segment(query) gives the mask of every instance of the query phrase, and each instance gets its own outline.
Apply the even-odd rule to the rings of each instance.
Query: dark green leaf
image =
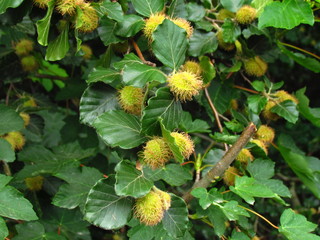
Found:
[[[214,66],[209,57],[205,56],[202,56],[198,59],[200,59],[200,64],[202,71],[202,75],[204,84],[208,84],[209,83],[214,79],[216,75],[216,71]]]
[[[46,53],[45,60],[50,61],[55,61],[60,60],[65,57],[70,47],[69,42],[69,36],[68,38],[69,30],[69,24],[66,24],[65,28],[62,31],[58,37],[53,41],[49,43]]]
[[[3,139],[0,138],[0,159],[6,162],[12,162],[16,159],[14,150],[12,148],[11,144],[7,141]]]
[[[109,68],[97,67],[92,70],[89,75],[87,81],[88,84],[98,82],[103,82],[107,84],[109,84],[115,82],[120,82],[121,78],[121,77],[120,73],[114,70]]]
[[[188,17],[187,17],[189,21],[196,22],[201,20],[205,15],[206,14],[205,9],[202,5],[198,5],[197,3],[188,3],[187,5]]]
[[[157,27],[153,34],[153,38],[152,47],[154,53],[158,60],[160,60],[164,65],[176,70],[183,64],[185,60],[185,56],[187,49],[188,41],[187,43],[186,31],[175,24],[169,20],[165,19],[161,25]]]
[[[233,132],[242,132],[244,129],[244,125],[240,123],[236,120],[232,120],[228,122],[224,122],[225,125],[227,129],[231,130]]]
[[[211,138],[218,142],[221,142],[229,144],[233,144],[238,140],[239,136],[235,135],[226,134],[226,133],[215,132],[214,135],[210,135]]]
[[[168,10],[168,15],[173,18],[174,17],[187,18],[188,13],[187,12],[186,5],[184,0],[173,0],[170,5],[169,9]]]
[[[266,97],[261,95],[250,95],[248,98],[248,106],[250,110],[257,114],[258,114],[264,109],[267,102],[268,101]]]
[[[128,114],[122,111],[113,110],[105,113],[101,115],[94,121],[93,126],[96,128],[97,132],[105,142],[113,147],[118,146],[124,149],[130,149],[136,147],[146,141],[145,137],[141,133],[141,126],[139,121],[137,117],[133,115]]]
[[[270,109],[271,111],[271,112],[275,113],[280,116],[287,120],[287,121],[292,123],[296,123],[299,117],[299,113],[297,109],[297,106],[293,101],[287,100],[278,104]]]
[[[133,53],[128,53],[130,54],[126,54],[124,58],[121,60],[115,63],[114,64],[114,68],[119,69],[117,70],[123,69],[127,64],[127,66],[132,65],[139,64],[143,64],[143,63],[140,58]]]
[[[38,43],[44,46],[47,46],[48,44],[48,38],[51,20],[51,19],[55,4],[55,0],[51,0],[48,4],[48,7],[46,15],[43,19],[37,21],[36,26],[37,26],[38,38]]]
[[[245,216],[248,217],[250,216],[248,212],[239,206],[237,201],[231,200],[233,201],[228,202],[225,204],[221,206],[221,205],[219,206],[222,210],[225,215],[230,221],[234,221],[239,220],[240,215],[241,216]]]
[[[190,40],[190,46],[188,50],[189,54],[194,57],[201,56],[207,53],[213,53],[218,47],[218,42],[214,33],[212,32],[205,33],[198,30],[195,30]]]
[[[250,162],[247,168],[247,169],[252,177],[257,180],[266,180],[272,178],[274,175],[274,170],[275,164],[273,161],[264,159],[255,159],[254,162]]]
[[[221,0],[221,3],[224,8],[232,12],[236,12],[244,3],[245,0]]]
[[[166,211],[162,220],[163,226],[163,227],[167,232],[167,233],[173,237],[183,237],[187,229],[188,219],[188,210],[185,202],[181,198],[171,194],[171,204],[170,208]]]
[[[108,18],[115,20],[118,22],[124,21],[122,20],[124,19],[123,12],[121,6],[118,2],[113,2],[103,1],[99,9],[101,13],[107,15]]]
[[[233,230],[232,235],[230,239],[231,240],[251,240],[251,238],[250,238],[243,232],[239,232],[235,230]]]
[[[215,202],[217,203],[221,203],[223,202],[223,198],[221,194],[218,192],[216,188],[212,188],[209,192],[204,188],[196,188],[192,190],[191,194],[197,198],[199,198],[199,202],[200,206],[204,209],[206,209],[212,204]]]
[[[0,105],[0,113],[1,111],[0,118],[0,135],[13,131],[18,131],[22,129],[23,129],[24,123],[23,119],[20,117],[18,113],[11,108],[5,105],[1,104]]]
[[[0,0],[0,14],[4,13],[7,9],[8,8],[15,8],[19,6],[23,1],[24,0],[9,0],[11,1],[5,0]]]
[[[199,119],[195,119],[195,121],[192,121],[191,113],[183,111],[181,115],[181,119],[179,124],[179,128],[185,132],[189,133],[198,132],[210,132],[209,127],[210,129],[210,127],[207,122]]]
[[[166,182],[172,186],[180,186],[187,182],[188,180],[192,180],[192,174],[187,169],[182,166],[181,166],[178,164],[168,164],[162,170],[160,174],[162,179]]]
[[[227,43],[234,43],[241,34],[241,30],[239,26],[233,21],[229,18],[227,18],[224,22],[221,28],[222,28],[222,31],[223,41]]]
[[[128,161],[120,161],[122,162],[118,163],[115,169],[116,173],[116,181],[115,190],[118,196],[131,196],[136,198],[141,197],[145,195],[149,192],[153,185],[153,182],[150,180],[145,178],[142,172],[136,169],[135,165],[131,163]]]
[[[155,81],[161,83],[165,83],[167,78],[165,74],[161,71],[154,67],[149,66],[144,64],[136,63],[138,64],[134,64],[126,65],[123,70],[123,81],[128,85],[139,87],[143,87],[149,82]]]
[[[109,177],[108,179],[103,179],[97,182],[97,184],[93,187],[89,193],[86,204],[85,209],[85,219],[91,223],[102,228],[107,230],[112,229],[118,229],[126,224],[131,214],[133,201],[129,198],[117,196],[114,189],[114,185],[115,181],[113,177]]]
[[[302,23],[313,25],[314,23],[314,18],[312,10],[310,6],[307,2],[300,0],[285,0],[282,2],[273,2],[266,6],[260,16],[258,26],[260,29],[266,27],[270,27],[268,26],[279,28],[291,29],[298,25]]]
[[[302,88],[296,92],[296,97],[297,97],[299,101],[298,106],[299,112],[314,125],[318,127],[320,127],[320,108],[310,108],[309,105],[309,100],[307,96],[305,94],[306,88]]]
[[[156,95],[148,100],[148,106],[143,110],[142,121],[142,130],[147,134],[152,136],[160,133],[160,126],[158,121],[159,117],[163,119],[163,123],[167,129],[171,131],[178,127],[181,118],[181,114],[180,114],[182,110],[180,102],[174,100],[169,88],[159,88],[156,93]]]
[[[317,225],[311,222],[307,221],[306,217],[302,215],[296,213],[291,209],[286,209],[282,214],[280,220],[280,224],[279,232],[286,236],[289,240],[298,240],[302,239],[311,240],[319,240],[320,238],[320,237],[310,233],[310,232],[314,231],[317,227]]]
[[[80,118],[81,122],[87,124],[91,126],[97,117],[98,117],[105,112],[113,110],[119,108],[116,91],[107,86],[98,84],[98,85],[89,86],[84,92],[81,98],[80,103]]]
[[[132,0],[132,3],[136,11],[140,14],[144,16],[148,17],[152,14],[154,14],[163,10],[165,2],[165,0],[156,0],[158,1],[150,0]]]
[[[1,239],[5,239],[9,234],[8,227],[7,229],[6,223],[2,217],[0,217],[0,237]]]
[[[124,20],[118,23],[115,30],[117,35],[124,37],[129,37],[133,36],[137,33],[143,28],[144,24],[143,18],[139,17],[141,16],[133,15],[125,15],[124,18]]]
[[[55,174],[55,176],[67,182],[67,183],[60,186],[59,190],[53,199],[53,204],[59,207],[71,209],[76,208],[78,205],[83,213],[84,207],[87,197],[89,191],[98,180],[101,179],[102,175],[97,169],[93,168],[85,167],[81,167],[81,169],[77,168],[65,169]]]
[[[99,35],[104,45],[107,46],[111,44],[112,43],[118,43],[123,41],[123,40],[115,35],[115,31],[117,24],[118,23],[106,18],[102,18],[100,22],[100,24],[97,30],[98,30]]]
[[[212,222],[215,233],[220,237],[223,235],[226,229],[226,227],[225,223],[227,219],[224,213],[219,206],[211,205],[208,209],[208,217],[211,222]]]

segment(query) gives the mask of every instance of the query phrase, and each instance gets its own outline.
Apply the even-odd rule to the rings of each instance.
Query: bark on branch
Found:
[[[250,123],[245,130],[244,130],[239,138],[235,144],[229,149],[218,163],[199,181],[195,183],[192,187],[188,192],[184,194],[183,198],[187,203],[191,201],[193,197],[191,194],[191,191],[196,188],[200,187],[207,188],[214,179],[221,176],[227,169],[231,164],[239,153],[245,146],[249,141],[256,131],[256,126],[252,123]]]

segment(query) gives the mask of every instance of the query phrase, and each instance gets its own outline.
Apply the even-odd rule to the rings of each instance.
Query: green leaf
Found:
[[[13,131],[18,131],[24,128],[24,122],[23,120],[16,111],[9,107],[3,104],[0,104],[0,113],[1,111],[0,118],[0,135]]]
[[[211,222],[212,222],[215,233],[220,237],[225,233],[226,227],[225,223],[227,219],[224,213],[220,207],[213,205],[211,205],[208,209],[208,217]]]
[[[108,84],[115,82],[119,82],[121,81],[121,77],[120,73],[114,70],[109,68],[97,67],[98,68],[93,68],[93,69],[88,76],[88,78],[86,82],[89,84],[97,82],[102,82]]]
[[[316,73],[320,73],[320,62],[313,58],[307,57],[304,55],[300,53],[295,53],[291,51],[290,51],[279,43],[278,42],[278,46],[282,52],[299,64],[304,67]]]
[[[105,142],[113,147],[118,146],[124,149],[130,149],[136,147],[145,142],[146,138],[141,132],[141,126],[139,120],[136,116],[128,114],[122,111],[118,110],[114,110],[105,113],[101,115],[94,121],[93,126],[96,128],[97,132],[100,136]]]
[[[182,161],[183,163],[184,158],[180,150],[180,149],[176,143],[174,137],[171,136],[171,132],[168,130],[166,128],[163,123],[163,121],[164,120],[160,119],[160,125],[163,138],[164,138],[169,146],[170,149],[173,154],[175,160],[181,163]]]
[[[130,54],[126,54],[124,58],[121,60],[113,64],[114,68],[120,70],[124,68],[126,64],[127,66],[132,65],[139,64],[143,64],[143,63],[140,58],[133,53],[128,53]]]
[[[238,24],[237,24],[229,18],[227,18],[226,20],[225,18],[223,25],[221,26],[222,30],[223,41],[227,43],[234,43],[241,34],[241,30]]]
[[[179,124],[179,128],[183,131],[188,133],[201,132],[210,132],[209,127],[210,129],[210,127],[207,122],[199,119],[195,119],[195,121],[192,121],[191,113],[183,111],[181,115],[181,119]]]
[[[5,239],[9,234],[8,227],[7,229],[6,223],[2,217],[0,217],[0,239]]]
[[[310,102],[308,98],[305,94],[306,88],[302,88],[296,92],[296,97],[297,97],[299,102],[298,105],[299,112],[315,126],[320,127],[320,108],[310,108],[309,106],[309,102]]]
[[[97,30],[100,37],[100,38],[105,46],[107,46],[111,44],[112,43],[118,43],[123,41],[123,39],[115,35],[115,31],[117,24],[118,23],[106,18],[102,18],[100,22],[100,24]]]
[[[265,107],[268,101],[266,97],[261,95],[250,95],[248,98],[248,106],[250,110],[257,114],[259,114]]]
[[[101,179],[102,175],[97,169],[93,168],[85,167],[81,167],[81,169],[77,168],[65,169],[55,174],[55,176],[67,182],[67,183],[61,185],[58,191],[53,199],[53,204],[59,207],[64,208],[73,209],[79,206],[82,212],[84,211],[84,207],[87,197],[88,193],[95,183],[100,179]]]
[[[276,105],[269,110],[274,113],[275,113],[280,116],[287,120],[287,121],[292,123],[296,123],[299,117],[299,113],[297,109],[297,106],[293,101],[287,100]]]
[[[143,28],[144,24],[143,18],[142,18],[139,16],[131,14],[124,16],[124,20],[118,23],[115,30],[117,35],[124,37],[131,37],[138,33],[142,28]]]
[[[265,7],[266,6],[270,3],[274,2],[272,1],[274,0],[253,0],[250,5],[256,9],[257,11],[257,16],[259,17],[260,15],[263,11]]]
[[[40,45],[47,46],[48,44],[48,38],[51,20],[51,19],[55,4],[55,0],[51,0],[48,4],[48,7],[47,12],[44,18],[40,20],[38,20],[36,24],[37,28],[38,36],[38,42]]]
[[[168,16],[172,17],[170,18],[178,17],[183,18],[187,18],[188,13],[187,12],[186,5],[184,0],[173,0],[170,5],[169,9],[168,10]]]
[[[91,126],[96,119],[98,117],[105,112],[117,109],[119,106],[117,99],[117,94],[115,90],[105,85],[98,84],[90,86],[85,90],[81,98],[80,103],[80,121]]]
[[[250,217],[249,213],[245,210],[239,206],[237,201],[232,200],[221,206],[218,205],[222,210],[225,215],[230,221],[234,221],[239,220],[239,217],[242,216]]]
[[[247,167],[247,169],[251,176],[252,177],[257,180],[266,180],[272,178],[274,175],[274,170],[275,164],[273,161],[264,159],[255,159],[254,162],[250,162]]]
[[[86,204],[85,209],[85,219],[94,225],[107,230],[114,229],[118,229],[126,224],[131,214],[133,201],[129,198],[117,196],[114,189],[115,179],[111,176],[107,179],[103,179],[97,182],[97,184],[93,187],[89,193]]]
[[[230,190],[244,199],[247,203],[252,204],[254,204],[254,197],[271,198],[277,197],[277,195],[269,188],[257,182],[254,178],[250,178],[246,176],[240,177],[236,176],[235,185],[234,187],[230,185]]]
[[[165,2],[165,0],[156,0],[158,1],[150,0],[132,0],[132,3],[135,10],[140,14],[144,16],[148,17],[152,14],[154,14],[163,10]]]
[[[212,188],[209,192],[204,188],[196,188],[192,190],[191,194],[197,198],[199,198],[199,202],[200,206],[204,209],[206,209],[215,202],[218,203],[222,203],[223,201],[223,196],[218,192],[216,188]]]
[[[8,8],[15,8],[19,6],[23,1],[24,0],[9,0],[11,1],[5,0],[0,0],[0,14],[4,13],[7,9]]]
[[[207,53],[213,53],[218,47],[218,42],[214,33],[212,32],[207,32],[207,33],[199,31],[200,30],[195,30],[191,38],[190,39],[190,46],[188,50],[189,55],[193,56],[194,57],[201,56]]]
[[[202,56],[198,59],[200,59],[200,64],[202,71],[202,75],[204,84],[208,84],[209,83],[214,79],[216,75],[216,71],[214,66],[209,57],[205,56]]]
[[[167,76],[161,71],[154,67],[149,66],[144,64],[142,64],[136,63],[138,64],[134,64],[126,65],[123,70],[123,80],[125,84],[142,88],[143,87],[149,82],[155,81],[161,83],[165,83],[167,78]]]
[[[251,240],[251,238],[250,238],[243,232],[238,232],[237,230],[233,230],[232,235],[230,239],[231,240]]]
[[[163,226],[163,227],[167,232],[167,233],[173,237],[183,237],[187,229],[189,220],[188,219],[188,210],[185,202],[181,198],[176,196],[170,193],[171,197],[171,204],[170,208],[166,211],[162,220]]]
[[[164,87],[158,89],[155,96],[148,100],[148,106],[143,110],[142,121],[141,119],[142,125],[142,130],[145,134],[150,135],[156,135],[160,133],[160,125],[158,119],[161,118],[163,119],[163,123],[167,129],[171,131],[178,127],[178,125],[181,119],[181,114],[180,114],[182,110],[180,102],[176,101],[173,97],[169,89],[169,88]]]
[[[320,181],[313,166],[311,161],[313,158],[305,155],[297,146],[291,146],[290,143],[290,137],[289,139],[284,135],[280,135],[278,144],[279,150],[282,156],[289,166],[299,178],[303,182],[307,188],[309,188],[317,198],[320,198]],[[317,161],[318,163],[320,161],[318,158]]]
[[[157,27],[153,34],[152,50],[159,61],[161,61],[164,65],[173,69],[178,70],[180,66],[184,63],[188,43],[185,30],[179,27],[169,20],[165,19],[162,24]]]
[[[205,8],[203,6],[196,3],[188,3],[187,5],[188,17],[187,17],[189,21],[195,22],[199,21],[205,16],[206,12]]]
[[[62,31],[58,37],[53,41],[49,43],[46,53],[45,60],[50,61],[55,61],[60,60],[65,57],[70,47],[69,42],[69,36],[68,38],[69,30],[69,24],[66,24],[65,28]]]
[[[221,142],[229,144],[233,144],[238,140],[239,136],[235,135],[231,135],[226,133],[215,132],[214,135],[210,134],[210,137],[216,141],[219,142]]]
[[[7,141],[3,139],[0,138],[0,159],[6,162],[11,162],[15,161],[16,157],[15,158],[15,153],[11,146],[11,144]]]
[[[286,209],[282,214],[280,220],[280,225],[279,232],[286,236],[289,240],[299,240],[303,239],[310,240],[319,240],[320,238],[320,237],[310,233],[310,232],[315,230],[317,227],[317,225],[308,221],[307,220],[304,216],[296,213],[291,209]]]
[[[242,132],[244,129],[244,125],[236,120],[234,119],[228,122],[224,122],[225,125],[227,129],[231,130],[233,132]]]
[[[266,27],[273,27],[278,28],[291,29],[298,25],[302,23],[313,25],[314,23],[314,17],[313,12],[309,4],[302,0],[285,0],[282,2],[273,2],[266,6],[263,11],[259,17],[259,21],[258,26],[260,29]]]
[[[244,4],[245,0],[221,0],[221,3],[224,8],[232,12],[235,12]]]
[[[55,231],[56,232],[46,232],[44,226],[39,222],[28,222],[30,223],[26,223],[18,224],[15,226],[18,234],[11,240],[66,240],[66,238],[60,235]]]
[[[116,173],[116,180],[115,191],[117,195],[122,196],[131,196],[136,198],[141,197],[145,195],[149,192],[153,185],[153,181],[150,180],[145,178],[142,172],[136,169],[134,164],[133,164],[128,161],[120,161],[122,162],[118,163],[115,169]]]
[[[18,190],[10,186],[5,186],[0,189],[0,214],[1,216],[13,219],[29,221],[38,219],[35,212],[34,212],[32,204],[26,199],[23,196]],[[1,178],[1,181],[3,181],[3,178]],[[2,186],[3,184],[4,183],[0,183]],[[7,181],[6,178],[5,181]]]
[[[253,88],[257,91],[262,92],[265,90],[265,83],[263,81],[255,80],[257,81],[253,81],[251,84]]]
[[[122,20],[124,19],[123,12],[121,6],[118,2],[113,2],[103,1],[100,5],[99,10],[100,10],[99,12],[103,14],[107,15],[108,18],[115,20],[118,22],[124,21]]]

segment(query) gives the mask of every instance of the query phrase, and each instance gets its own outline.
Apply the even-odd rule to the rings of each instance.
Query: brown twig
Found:
[[[245,146],[249,141],[256,131],[256,126],[252,123],[250,123],[246,129],[243,132],[237,141],[225,154],[222,158],[199,182],[195,183],[194,184],[192,188],[186,193],[184,194],[183,198],[186,202],[190,202],[193,198],[192,194],[191,196],[191,191],[196,188],[200,187],[207,188],[216,177],[220,177],[227,169],[231,164],[239,153]]]
[[[246,81],[251,85],[252,84],[249,78],[246,77],[242,72],[241,70],[240,73],[241,77],[242,76],[245,81]]]
[[[45,74],[35,74],[35,77],[40,78],[45,78],[55,80],[60,80],[64,81],[68,80],[68,77],[54,76],[55,75]]]
[[[249,92],[256,94],[259,94],[259,92],[251,89],[246,88],[241,86],[235,85],[233,85],[233,87],[239,89]]]
[[[144,63],[151,66],[155,67],[156,65],[155,63],[148,61],[145,59],[139,47],[136,42],[132,39],[131,38],[131,43],[133,46],[138,56],[143,62]]]

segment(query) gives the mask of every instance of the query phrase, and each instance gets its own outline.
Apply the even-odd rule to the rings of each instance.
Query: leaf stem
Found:
[[[131,38],[131,43],[133,46],[138,56],[145,64],[155,67],[156,65],[156,64],[146,60],[143,55],[139,47],[136,42],[132,39]]]
[[[259,92],[254,90],[250,89],[237,85],[233,85],[233,87],[239,89],[249,92],[256,94],[259,94]]]
[[[276,226],[272,223],[266,218],[264,217],[260,214],[250,209],[240,205],[237,205],[240,207],[254,214],[259,217],[265,221],[274,228],[277,229],[278,229],[280,228]]]
[[[320,60],[320,56],[317,55],[308,51],[293,45],[286,43],[280,42],[279,40],[279,44],[295,49],[309,55],[313,56],[313,57],[318,59],[319,60]]]

